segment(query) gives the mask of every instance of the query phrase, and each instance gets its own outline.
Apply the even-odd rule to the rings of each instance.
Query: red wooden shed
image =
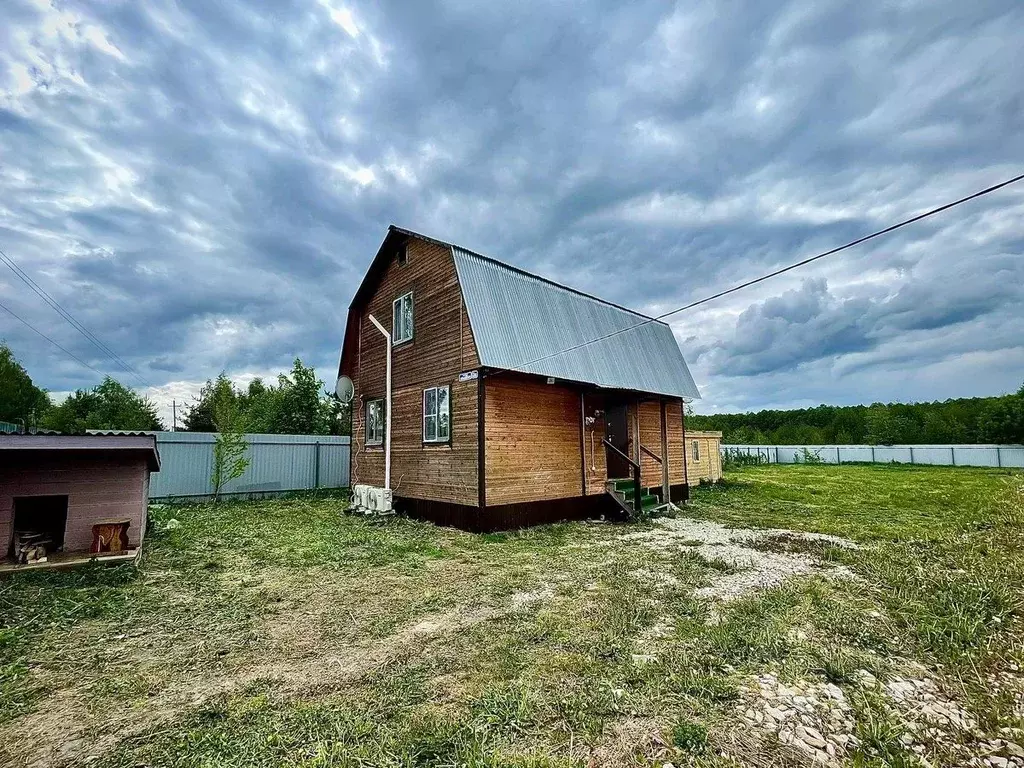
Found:
[[[61,565],[98,557],[124,559],[137,555],[145,533],[150,471],[159,471],[160,461],[154,435],[0,435],[0,558],[4,569]]]

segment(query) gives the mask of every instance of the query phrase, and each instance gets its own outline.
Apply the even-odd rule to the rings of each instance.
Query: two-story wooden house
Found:
[[[700,397],[669,325],[456,246],[391,226],[349,308],[339,371],[354,381],[351,482],[382,487],[384,480],[386,338],[370,322],[370,314],[392,333],[392,419],[391,482],[396,508],[415,516],[474,530],[503,529],[549,521],[620,513],[633,505],[686,500],[690,481],[719,478],[718,433],[686,434],[683,402]],[[635,496],[636,479],[645,490]]]

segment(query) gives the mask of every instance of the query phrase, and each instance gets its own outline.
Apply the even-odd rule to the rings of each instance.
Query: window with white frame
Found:
[[[423,392],[423,443],[442,443],[450,441],[450,391],[448,386],[427,388]]]
[[[384,399],[367,400],[366,407],[365,444],[368,446],[377,446],[382,445],[384,432]]]
[[[692,457],[693,461],[700,462],[700,446],[699,441],[693,439],[692,444]]]
[[[396,345],[411,340],[413,336],[413,296],[411,292],[397,298],[393,303],[392,343]]]

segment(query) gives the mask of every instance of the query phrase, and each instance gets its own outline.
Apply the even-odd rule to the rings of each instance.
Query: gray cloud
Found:
[[[389,222],[422,229],[640,309],[658,313],[1019,172],[1012,164],[1024,154],[1024,104],[1017,81],[1024,12],[1015,2],[866,4],[800,1],[758,4],[737,15],[718,3],[527,4],[282,2],[100,3],[12,0],[0,31],[0,245],[88,327],[139,370],[160,397],[179,396],[223,367],[240,378],[279,370],[301,355],[329,379],[338,354],[345,307]],[[987,393],[1016,387],[1020,374],[1021,233],[1022,191],[1011,190],[673,320],[711,408],[879,399],[879,391],[929,397]],[[96,375],[41,344],[24,328],[0,317],[0,330],[41,383],[59,391],[92,384]],[[115,367],[6,274],[0,278],[1,300],[96,367]],[[910,383],[907,368],[933,373]],[[975,367],[969,377],[953,361]]]

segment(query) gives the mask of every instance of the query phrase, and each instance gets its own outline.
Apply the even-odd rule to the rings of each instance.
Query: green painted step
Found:
[[[620,479],[612,481],[616,491],[627,491],[632,492],[635,487],[634,481],[630,479]]]
[[[657,506],[660,502],[659,497],[653,494],[645,494],[641,496],[641,507],[645,509]],[[634,498],[634,494],[632,489],[623,493],[624,500],[627,504],[632,505]]]

